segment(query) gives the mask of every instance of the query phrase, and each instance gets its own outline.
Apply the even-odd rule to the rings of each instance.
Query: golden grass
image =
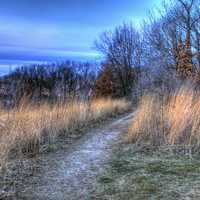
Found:
[[[129,129],[128,135],[129,141],[133,142],[142,143],[149,143],[155,145],[174,145],[178,144],[183,145],[195,145],[199,146],[200,142],[200,95],[191,87],[183,86],[171,95],[165,95],[161,98],[154,95],[144,96],[141,101],[132,123]]]
[[[21,106],[10,111],[9,112],[1,109],[0,114],[0,167],[4,164],[8,158],[9,154],[14,153],[17,155],[23,155],[27,153],[35,154],[41,151],[46,146],[54,142],[54,141],[60,134],[64,134],[68,135],[74,133],[82,128],[87,126],[93,122],[109,116],[110,115],[117,114],[121,113],[125,111],[130,107],[130,103],[124,100],[98,99],[90,102],[83,102],[75,101],[64,104],[51,105],[45,104],[38,106],[32,106],[26,103],[22,103]]]

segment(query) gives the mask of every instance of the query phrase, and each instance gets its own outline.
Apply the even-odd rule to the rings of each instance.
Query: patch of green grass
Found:
[[[200,159],[190,159],[186,157],[179,157],[167,154],[159,155],[161,154],[154,153],[150,155],[142,153],[134,153],[134,149],[125,147],[127,148],[120,148],[120,152],[114,151],[112,158],[108,163],[108,167],[104,175],[100,177],[98,186],[99,196],[103,199],[113,199],[118,200],[122,199],[126,200],[147,199],[159,199],[168,200],[185,199],[192,192],[194,192],[195,199],[200,199],[200,188],[194,189],[194,185],[200,185]]]
[[[103,184],[113,183],[111,182],[115,181],[111,178],[107,176],[103,176],[99,178],[99,182]]]
[[[140,169],[140,166],[136,165],[132,165],[132,162],[128,161],[125,159],[120,159],[122,160],[114,159],[116,160],[112,160],[110,163],[110,166],[113,171],[115,171],[115,173],[124,174],[130,173],[134,173],[136,170]]]
[[[149,173],[156,173],[164,175],[170,175],[183,176],[187,176],[191,174],[192,173],[200,173],[200,163],[196,162],[193,163],[189,160],[185,161],[181,160],[175,162],[171,161],[160,161],[149,163],[146,166],[146,171]]]
[[[151,179],[147,176],[141,175],[143,176],[136,176],[135,180],[136,192],[137,193],[150,194],[155,193],[159,191],[159,188],[158,183]]]

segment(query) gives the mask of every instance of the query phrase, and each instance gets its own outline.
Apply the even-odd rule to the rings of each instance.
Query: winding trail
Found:
[[[88,199],[89,194],[95,193],[95,185],[96,177],[103,172],[105,162],[109,157],[115,142],[119,141],[120,135],[124,133],[127,129],[128,125],[133,117],[133,113],[132,113],[107,125],[103,128],[94,130],[90,132],[84,136],[74,144],[67,150],[62,150],[57,152],[42,156],[37,159],[35,168],[38,169],[31,177],[27,177],[25,181],[25,186],[20,189],[21,191],[18,192],[17,199],[42,200],[80,200]]]

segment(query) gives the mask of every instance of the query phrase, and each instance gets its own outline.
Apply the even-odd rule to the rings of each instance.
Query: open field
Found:
[[[1,167],[5,166],[9,159],[15,157],[19,158],[24,155],[33,156],[39,153],[47,150],[56,140],[60,136],[69,137],[67,136],[73,135],[80,134],[83,129],[98,121],[106,118],[106,117],[122,113],[130,108],[130,104],[124,100],[99,99],[89,102],[81,102],[75,101],[64,104],[51,105],[45,104],[38,106],[32,106],[26,103],[22,103],[20,107],[17,108],[10,111],[1,110],[0,115],[0,163]]]

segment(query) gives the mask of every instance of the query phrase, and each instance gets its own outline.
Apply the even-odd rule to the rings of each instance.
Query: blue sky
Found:
[[[138,25],[143,19],[147,17],[149,10],[156,6],[159,7],[162,1],[163,0],[0,0],[0,63],[14,63],[14,60],[30,62],[41,61],[45,61],[69,58],[82,58],[89,59],[96,58],[98,54],[92,48],[94,41],[103,30],[112,29],[117,25],[125,21],[131,21]]]

